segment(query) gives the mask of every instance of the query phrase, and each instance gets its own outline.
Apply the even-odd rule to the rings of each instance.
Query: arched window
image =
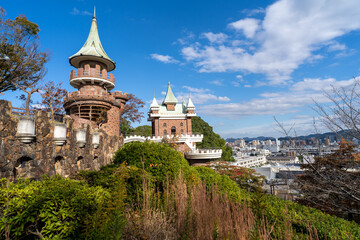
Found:
[[[183,126],[183,123],[181,121],[180,126]]]
[[[168,135],[167,134],[167,130],[164,130],[164,136]]]
[[[173,126],[171,128],[171,135],[175,135],[176,133],[176,128],[177,127]]]
[[[163,123],[163,126],[166,127],[166,123]]]

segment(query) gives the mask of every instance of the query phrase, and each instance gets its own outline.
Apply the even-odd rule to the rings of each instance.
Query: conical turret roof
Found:
[[[159,106],[155,97],[155,95],[150,106],[152,108],[159,108]]]
[[[168,86],[167,92],[165,98],[163,102],[163,104],[176,104],[178,102],[172,91],[170,84],[170,83],[169,81]]]
[[[191,99],[191,97],[189,97],[188,101],[187,108],[195,108],[195,107]]]
[[[107,67],[107,71],[111,71],[115,69],[115,62],[108,56],[103,48],[99,37],[97,25],[97,22],[95,14],[94,14],[89,34],[87,39],[85,43],[81,49],[75,54],[69,58],[70,64],[75,67],[78,68],[81,61],[88,60],[93,60],[98,61],[104,63]]]

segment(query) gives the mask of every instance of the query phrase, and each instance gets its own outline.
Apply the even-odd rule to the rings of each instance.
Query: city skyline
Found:
[[[310,109],[314,99],[326,105],[327,100],[322,93],[322,89],[329,90],[330,85],[341,87],[350,86],[359,74],[360,60],[357,42],[359,41],[360,17],[357,13],[360,3],[353,1],[348,1],[339,5],[337,1],[296,1],[292,0],[240,2],[196,1],[169,2],[165,1],[136,1],[126,2],[108,1],[100,4],[95,1],[37,1],[16,3],[6,2],[1,5],[7,12],[7,17],[12,19],[21,13],[39,25],[42,49],[51,51],[51,58],[47,64],[48,72],[45,79],[56,83],[63,82],[63,87],[72,92],[68,79],[71,67],[67,59],[79,50],[84,43],[88,34],[95,4],[100,37],[106,53],[118,64],[114,72],[117,89],[134,94],[146,102],[142,124],[150,125],[146,120],[146,114],[154,94],[159,101],[164,98],[164,90],[170,80],[175,96],[181,101],[190,94],[195,105],[197,114],[214,127],[214,131],[226,138],[231,137],[282,136],[276,129],[275,116],[286,125],[291,125],[295,122],[298,135],[306,135],[312,133],[312,123],[315,113]],[[21,93],[6,92],[1,98],[12,101],[14,105],[19,104],[15,96]]]

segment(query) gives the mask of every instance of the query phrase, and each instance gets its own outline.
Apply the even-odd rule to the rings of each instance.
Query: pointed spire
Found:
[[[192,108],[190,109],[195,109],[195,107],[191,99],[190,95],[189,94],[188,104],[187,105],[187,109]]]
[[[98,32],[96,16],[96,10],[94,6],[94,15],[92,19],[92,22],[89,34],[87,39],[85,43],[81,49],[75,54],[69,58],[70,64],[78,68],[80,64],[81,61],[88,60],[96,60],[101,62],[107,65],[108,71],[111,71],[115,69],[115,62],[111,59],[109,57],[106,53],[102,46],[99,36]]]
[[[165,98],[163,102],[163,104],[176,104],[178,102],[172,91],[171,86],[169,81],[168,83],[168,87],[167,92]]]
[[[154,97],[150,106],[150,108],[159,108],[159,106],[155,97],[155,94]]]

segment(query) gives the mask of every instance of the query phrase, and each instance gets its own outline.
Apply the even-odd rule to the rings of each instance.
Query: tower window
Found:
[[[183,126],[183,123],[181,121],[180,126]]]
[[[175,135],[176,133],[176,128],[177,127],[173,126],[171,128],[171,135]]]
[[[166,127],[166,123],[163,123],[163,127]]]

